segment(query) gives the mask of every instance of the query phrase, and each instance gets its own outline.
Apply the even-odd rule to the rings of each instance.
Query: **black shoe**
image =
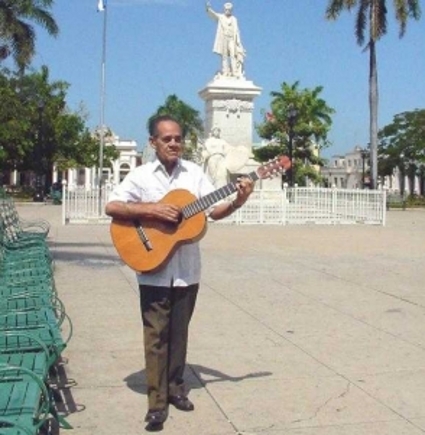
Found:
[[[185,411],[193,411],[194,409],[194,404],[185,396],[179,395],[175,395],[177,396],[169,396],[168,401],[171,404],[175,406],[178,410]]]
[[[160,431],[163,429],[163,425],[166,420],[168,416],[168,414],[167,410],[149,410],[147,414],[144,421],[148,423],[145,429],[152,432],[155,431]]]

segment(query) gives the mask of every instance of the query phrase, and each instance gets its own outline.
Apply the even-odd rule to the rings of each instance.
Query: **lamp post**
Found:
[[[362,149],[361,151],[362,165],[362,188],[365,189],[365,163],[366,159],[368,156],[368,152],[366,149]]]
[[[295,169],[293,163],[293,148],[294,130],[294,126],[295,126],[298,114],[298,110],[294,106],[290,105],[288,112],[288,136],[289,158],[291,163],[290,174],[290,178],[289,183],[290,187],[294,187],[294,181]]]
[[[98,181],[98,187],[99,191],[98,200],[98,215],[102,216],[102,196],[103,174],[103,161],[104,157],[105,135],[105,107],[106,85],[106,59],[107,25],[107,17],[108,7],[106,7],[106,0],[100,0],[99,3],[102,6],[99,10],[103,11],[104,17],[103,21],[102,44],[101,76],[101,86],[100,109],[100,139],[99,158]]]
[[[399,156],[400,158],[400,162],[399,166],[400,172],[399,180],[400,188],[400,192],[401,196],[404,196],[405,188],[405,163],[404,159],[405,157],[404,152],[401,152]]]
[[[35,163],[36,167],[35,174],[36,172],[35,184],[35,190],[33,198],[33,202],[43,202],[44,200],[43,182],[42,178],[43,174],[42,154],[43,134],[43,114],[45,106],[44,101],[40,100],[38,103],[38,129],[37,140],[35,148]]]

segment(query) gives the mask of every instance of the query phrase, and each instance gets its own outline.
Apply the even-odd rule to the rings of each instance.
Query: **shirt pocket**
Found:
[[[142,197],[144,202],[157,202],[161,200],[165,195],[164,189],[163,189],[159,187],[153,187],[146,189],[142,189]]]

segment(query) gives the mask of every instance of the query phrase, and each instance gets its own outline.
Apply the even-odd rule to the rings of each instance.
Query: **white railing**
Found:
[[[92,223],[109,223],[110,219],[104,212],[106,203],[113,186],[109,185],[104,185],[100,191],[98,187],[88,189],[86,186],[65,186],[63,187],[62,202],[62,223],[65,224]],[[99,192],[101,193],[99,198]]]
[[[382,190],[356,190],[320,188],[301,188],[297,187],[280,190],[264,190],[254,191],[247,203],[240,209],[227,218],[218,222],[225,224],[275,224],[279,225],[296,224],[356,224],[361,223],[368,224],[385,225],[386,213],[386,192]],[[110,219],[104,214],[104,208],[112,186],[103,186],[100,200],[98,188],[89,190],[82,186],[67,188],[65,185],[63,193],[63,223],[109,223]]]
[[[359,223],[385,225],[386,213],[385,200],[385,191],[371,190],[357,190],[318,188],[286,188],[281,191],[267,191],[261,190],[253,193],[245,206],[221,222],[225,223],[248,224],[277,224],[281,225],[292,224],[355,224]]]

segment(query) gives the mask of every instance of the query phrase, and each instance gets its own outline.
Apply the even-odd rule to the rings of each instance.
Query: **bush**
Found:
[[[409,195],[406,201],[406,206],[410,208],[418,208],[425,207],[425,198],[424,196],[414,195]]]
[[[13,186],[5,186],[5,190],[8,196],[21,201],[32,201],[35,191],[33,187],[29,186],[17,186],[11,185]]]

